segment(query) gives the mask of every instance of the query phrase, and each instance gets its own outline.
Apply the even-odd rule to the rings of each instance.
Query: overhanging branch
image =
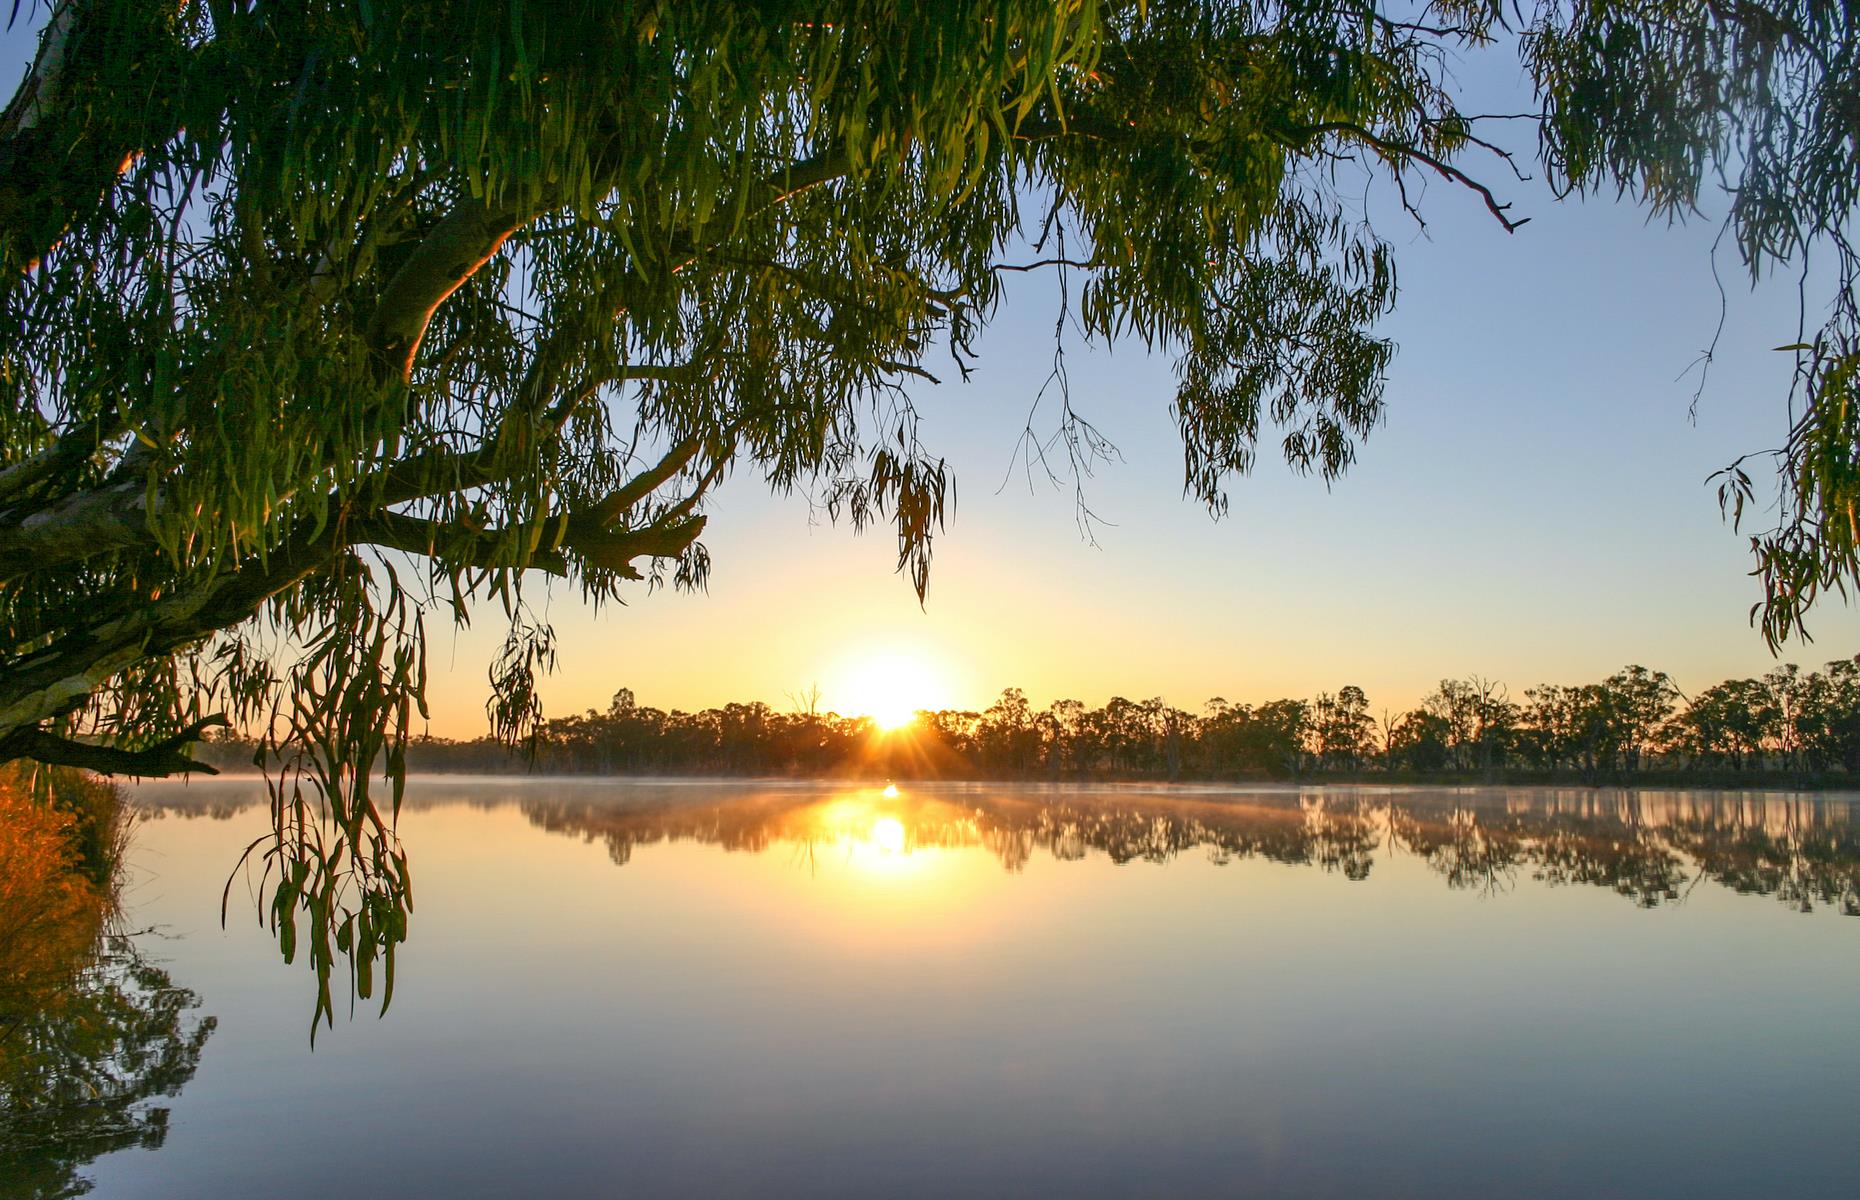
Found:
[[[350,522],[351,544],[381,547],[488,570],[532,568],[560,577],[567,575],[567,561],[557,549],[540,545],[525,556],[520,548],[532,539],[522,529],[473,530],[459,523],[434,520],[389,512]],[[556,521],[539,522],[544,531]]]
[[[495,210],[477,198],[467,196],[437,223],[385,287],[364,335],[368,345],[394,375],[404,379],[411,371],[414,358],[433,315],[440,304],[475,274],[498,250],[506,239],[535,214]]]
[[[0,470],[0,509],[5,507],[42,484],[76,468],[107,442],[125,430],[112,411],[71,427],[38,452]]]
[[[199,720],[168,738],[138,750],[127,750],[59,736],[36,725],[14,731],[0,739],[0,763],[23,757],[51,765],[68,766],[114,775],[158,777],[197,772],[213,776],[219,771],[188,756],[186,748],[199,741],[206,729],[229,726],[226,716],[217,714]]]

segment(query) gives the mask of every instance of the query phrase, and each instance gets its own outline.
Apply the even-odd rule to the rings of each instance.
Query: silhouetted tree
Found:
[[[1799,722],[1803,747],[1811,768],[1819,770],[1837,765],[1851,773],[1860,772],[1860,658],[1827,663],[1826,674],[1811,676]]]
[[[1727,680],[1701,692],[1674,719],[1674,745],[1701,764],[1727,763],[1734,770],[1743,770],[1753,757],[1761,754],[1765,743],[1771,739],[1778,717],[1767,688],[1757,680]]]
[[[1347,684],[1334,696],[1323,692],[1312,702],[1310,710],[1311,750],[1321,767],[1339,770],[1357,770],[1373,748],[1373,720],[1368,713],[1368,700],[1361,688]]]
[[[1762,680],[1732,680],[1705,689],[1679,710],[1679,692],[1665,673],[1630,666],[1594,684],[1533,686],[1520,707],[1503,683],[1479,676],[1443,681],[1419,709],[1373,720],[1367,694],[1352,685],[1307,701],[1280,700],[1254,706],[1213,698],[1197,716],[1156,697],[1138,702],[1114,696],[1100,709],[1066,698],[1037,711],[1021,689],[1009,688],[985,711],[927,711],[898,731],[880,731],[868,718],[807,709],[779,712],[760,702],[739,702],[692,713],[643,707],[623,688],[610,708],[544,722],[532,764],[515,758],[491,738],[457,744],[431,738],[414,743],[409,756],[417,769],[491,770],[533,767],[566,772],[827,775],[851,771],[902,777],[1236,779],[1382,770],[1495,780],[1501,772],[1576,776],[1593,783],[1618,774],[1751,769],[1827,772],[1860,770],[1860,662],[1842,659],[1817,672],[1784,666]],[[250,760],[252,746],[229,741],[208,746],[219,762]]]
[[[1625,770],[1634,771],[1640,767],[1643,755],[1649,752],[1674,710],[1679,695],[1670,678],[1663,672],[1653,672],[1636,664],[1616,673],[1603,682],[1601,702],[1607,710],[1609,753],[1620,752]]]
[[[1392,725],[1389,735],[1389,755],[1401,768],[1422,773],[1442,771],[1451,761],[1450,739],[1452,732],[1449,720],[1435,712],[1416,710],[1405,714]]]

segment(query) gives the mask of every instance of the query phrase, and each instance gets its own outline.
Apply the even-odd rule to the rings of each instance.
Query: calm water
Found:
[[[415,895],[390,1007],[351,998],[347,959],[335,955],[334,1022],[309,1040],[317,983],[302,947],[288,966],[264,925],[258,872],[235,877],[225,931],[218,912],[230,865],[270,824],[257,783],[146,786],[128,901],[145,949],[219,1021],[192,1080],[175,1096],[164,1146],[107,1155],[84,1170],[100,1197],[638,1195],[1842,1196],[1860,1194],[1860,828],[1843,799],[1706,792],[912,788],[900,795],[826,785],[433,780],[413,783],[399,824]]]

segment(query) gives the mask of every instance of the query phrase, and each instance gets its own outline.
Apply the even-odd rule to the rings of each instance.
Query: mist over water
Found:
[[[334,1170],[354,1194],[948,1195],[959,1194],[1635,1195],[1848,1195],[1860,1164],[1849,1104],[1860,1061],[1852,998],[1860,993],[1860,816],[1845,796],[1592,790],[927,786],[899,790],[803,784],[426,778],[412,782],[398,827],[415,889],[391,1004],[353,998],[337,952],[332,1021],[309,1043],[317,981],[304,952],[283,963],[257,870],[233,876],[227,929],[219,929],[221,891],[241,851],[271,820],[259,782],[145,786],[127,902],[171,974],[220,1022],[194,1080],[174,1100],[165,1147],[101,1158],[88,1169],[100,1196],[327,1195]]]

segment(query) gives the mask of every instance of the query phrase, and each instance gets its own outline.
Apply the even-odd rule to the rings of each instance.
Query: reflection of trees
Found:
[[[1729,836],[1694,822],[1675,828],[1674,843],[1699,861],[1701,872],[1738,892],[1771,895],[1805,913],[1819,906],[1838,907],[1845,915],[1860,915],[1860,874],[1853,865],[1860,856],[1860,838],[1851,827],[1816,831],[1805,837],[1795,830],[1777,834],[1762,828],[1739,829]]]
[[[1672,847],[1670,835],[1640,830],[1633,835],[1608,837],[1609,830],[1596,828],[1596,821],[1583,822],[1560,817],[1549,822],[1547,831],[1530,847],[1531,863],[1536,877],[1552,884],[1605,886],[1647,908],[1678,900],[1692,876],[1680,854]]]
[[[1388,808],[1392,844],[1425,860],[1452,887],[1495,893],[1510,889],[1520,871],[1551,886],[1581,885],[1607,887],[1647,908],[1678,899],[1691,874],[1680,855],[1656,832],[1608,818],[1583,817],[1555,811],[1487,811],[1472,807],[1417,808],[1393,803]]]
[[[1117,862],[1167,862],[1188,851],[1205,850],[1218,862],[1257,857],[1283,862],[1315,864],[1359,879],[1367,876],[1374,846],[1373,815],[1357,806],[1239,805],[1229,802],[1192,802],[1155,797],[1095,799],[1090,796],[1057,792],[1045,794],[909,795],[895,799],[838,798],[825,801],[813,794],[750,794],[720,805],[579,803],[523,798],[518,802],[541,829],[603,841],[616,864],[625,864],[641,846],[670,841],[697,841],[732,851],[759,852],[781,843],[819,845],[866,840],[873,822],[888,817],[903,824],[909,849],[982,847],[1016,872],[1041,853],[1063,862],[1080,859],[1095,851]]]
[[[168,1110],[153,1102],[176,1093],[192,1077],[214,1021],[186,1019],[198,999],[141,956],[130,939],[109,933],[115,880],[94,881],[77,868],[70,820],[0,784],[0,1175],[11,1196],[42,1198],[77,1196],[90,1190],[78,1170],[104,1153],[129,1148],[157,1149],[166,1138]]]
[[[1453,888],[1475,889],[1489,894],[1507,890],[1522,859],[1520,840],[1503,820],[1482,819],[1480,814],[1468,808],[1452,808],[1442,812],[1419,811],[1400,805],[1387,806],[1390,844],[1425,860]]]
[[[617,865],[655,844],[685,840],[752,855],[787,845],[807,860],[835,847],[876,844],[881,821],[903,832],[899,853],[979,848],[1016,873],[1041,857],[1064,863],[1101,855],[1115,863],[1165,863],[1191,853],[1221,864],[1250,859],[1311,867],[1352,880],[1366,880],[1383,857],[1413,856],[1451,888],[1497,895],[1524,878],[1555,886],[1606,888],[1646,909],[1681,901],[1701,880],[1777,899],[1802,911],[1823,907],[1860,916],[1860,834],[1844,801],[1775,794],[1629,790],[1403,791],[1339,788],[1254,792],[1184,789],[1169,792],[1052,787],[912,787],[892,798],[870,789],[826,793],[812,787],[705,784],[531,785],[458,781],[409,793],[415,808],[435,802],[517,806],[542,830],[601,843]],[[386,848],[395,872],[345,875],[316,865],[350,863],[339,823],[325,824],[308,866],[291,866],[305,881],[260,896],[288,956],[307,938],[318,970],[318,1018],[328,1019],[333,965],[346,962],[354,996],[366,998],[373,960],[387,958],[406,935],[406,863],[397,842]],[[220,814],[226,806],[209,792],[181,807]]]
[[[186,1014],[199,1003],[194,993],[173,983],[166,973],[142,958],[128,938],[108,937],[65,994],[26,1013],[12,1013],[0,1066],[0,1176],[11,1183],[10,1195],[39,1198],[80,1196],[90,1189],[77,1171],[103,1154],[128,1148],[159,1149],[167,1134],[168,1109],[153,1102],[176,1094],[194,1076],[204,1044],[216,1025],[212,1017],[190,1023]]]
[[[823,799],[808,792],[747,793],[721,804],[541,800],[510,792],[540,828],[604,841],[616,863],[626,863],[640,846],[684,839],[754,853],[782,843],[818,844],[863,839],[872,821],[886,816],[903,824],[911,849],[980,847],[1017,872],[1040,854],[1065,862],[1100,853],[1116,863],[1169,861],[1185,853],[1204,852],[1217,864],[1251,858],[1316,867],[1354,880],[1367,879],[1379,855],[1402,853],[1422,859],[1449,887],[1491,893],[1509,890],[1519,873],[1553,886],[1603,886],[1646,908],[1679,901],[1696,880],[1711,880],[1741,892],[1771,895],[1796,908],[1828,906],[1860,916],[1860,840],[1843,803],[1791,799],[1702,800],[1687,793],[1516,792],[1497,805],[1487,796],[1338,790],[1214,799],[1151,794],[986,791],[949,794],[930,791],[897,799]]]

